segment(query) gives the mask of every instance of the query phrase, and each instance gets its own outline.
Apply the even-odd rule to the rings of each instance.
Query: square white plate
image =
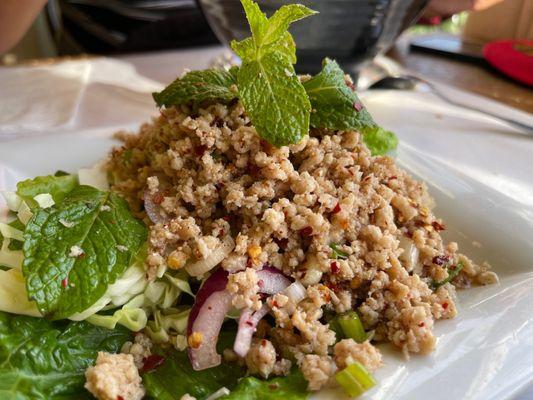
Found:
[[[437,213],[447,224],[446,239],[459,242],[461,250],[479,262],[488,260],[500,277],[500,285],[475,288],[460,292],[459,316],[453,320],[436,322],[435,331],[439,338],[436,352],[428,356],[414,356],[408,361],[387,346],[383,346],[385,366],[375,374],[380,384],[362,398],[369,399],[408,400],[447,400],[454,399],[497,400],[513,398],[533,382],[533,141],[520,135],[504,134],[509,129],[480,115],[447,106],[428,94],[381,91],[365,95],[365,102],[376,120],[399,135],[401,144],[397,152],[397,162],[427,183],[437,202]],[[24,178],[52,173],[59,169],[69,171],[93,164],[105,156],[115,142],[110,135],[118,129],[136,129],[137,124],[114,126],[56,134],[50,133],[31,138],[0,142],[0,190],[13,189],[17,181]],[[341,398],[340,392],[319,394],[316,398]],[[491,104],[503,112],[511,110]],[[474,241],[481,243],[482,247],[473,246]]]

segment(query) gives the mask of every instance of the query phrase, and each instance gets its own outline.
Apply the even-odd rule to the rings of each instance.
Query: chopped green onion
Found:
[[[447,278],[441,281],[436,282],[436,281],[431,282],[430,287],[433,291],[437,290],[439,287],[445,284],[450,282],[458,276],[462,269],[463,269],[464,265],[462,262],[459,262],[455,268],[449,267],[447,268],[448,276]]]
[[[344,259],[348,258],[348,254],[338,248],[340,246],[335,243],[332,243],[329,245],[332,250],[331,258],[334,259]]]
[[[346,338],[350,338],[354,340],[359,343],[361,343],[367,340],[368,336],[365,331],[362,323],[359,317],[355,311],[349,311],[336,318]]]
[[[367,371],[365,367],[358,362],[355,362],[339,372],[335,376],[336,380],[343,388],[349,397],[357,397],[377,384],[373,376]]]

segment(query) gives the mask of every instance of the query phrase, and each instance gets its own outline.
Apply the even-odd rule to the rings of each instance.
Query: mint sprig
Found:
[[[260,136],[277,147],[299,142],[308,132],[311,106],[304,88],[296,74],[293,65],[295,61],[295,45],[287,29],[291,23],[316,13],[302,5],[287,5],[282,7],[268,19],[256,3],[250,0],[241,0],[253,36],[240,42],[233,41],[231,45],[242,61],[237,77],[239,96],[247,113]]]
[[[152,95],[158,106],[167,106],[187,104],[198,105],[204,102],[213,101],[217,101],[223,103],[228,103],[237,96],[236,92],[231,87],[236,84],[236,68],[233,68],[229,71],[212,69],[200,71],[192,71],[177,79],[161,92]]]
[[[368,112],[363,106],[354,89],[347,85],[345,79],[345,73],[335,61],[326,58],[323,62],[323,68],[321,72],[303,84],[312,104],[311,123],[312,126],[318,128],[325,128],[333,130],[344,130],[353,129],[358,130],[367,126],[376,126],[373,120]]]

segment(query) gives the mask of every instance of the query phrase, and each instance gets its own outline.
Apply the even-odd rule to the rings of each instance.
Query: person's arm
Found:
[[[0,0],[0,54],[5,53],[17,44],[29,28],[47,1],[48,0]]]
[[[430,18],[437,16],[442,17],[448,17],[456,13],[464,11],[471,11],[485,9],[503,0],[432,0],[424,11],[423,17]]]

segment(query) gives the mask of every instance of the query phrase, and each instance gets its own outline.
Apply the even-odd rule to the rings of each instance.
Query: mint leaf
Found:
[[[152,94],[158,106],[169,106],[187,104],[191,104],[197,106],[204,102],[211,101],[215,101],[227,103],[236,98],[236,94],[231,90],[231,86],[235,84],[235,71],[214,70],[193,71],[188,73],[182,77],[177,79],[161,92]]]
[[[25,227],[23,249],[24,255],[23,272],[29,297],[36,302],[40,312],[47,317],[55,319],[66,318],[75,313],[83,311],[96,302],[105,292],[108,286],[116,281],[130,265],[132,258],[146,239],[147,234],[145,226],[131,215],[126,202],[115,194],[100,191],[92,187],[81,185],[70,192],[61,203],[46,209],[38,209]]]
[[[98,351],[118,352],[124,342],[131,340],[131,333],[123,328],[108,330],[84,322],[54,323],[41,318],[21,316],[0,312],[0,398],[6,400],[47,400],[88,399],[92,398],[84,388],[84,370],[94,363]]]
[[[362,130],[363,136],[363,140],[365,144],[369,149],[373,156],[386,154],[391,151],[397,148],[398,143],[398,139],[394,133],[390,131],[384,129],[378,126],[368,127]]]
[[[308,133],[309,125],[310,103],[303,87],[295,73],[293,64],[296,60],[294,43],[290,34],[287,30],[291,23],[315,13],[304,6],[286,5],[280,8],[271,18],[267,18],[256,3],[251,0],[241,0],[253,36],[240,42],[233,41],[231,45],[234,50],[242,59],[242,64],[237,77],[240,98],[247,113],[260,136],[277,147],[299,142]]]
[[[230,389],[236,386],[238,379],[244,375],[244,369],[236,365],[220,365],[216,367],[201,371],[194,371],[191,366],[186,352],[182,352],[170,351],[170,353],[165,353],[160,350],[158,352],[165,357],[165,361],[162,366],[152,372],[148,373],[143,376],[143,383],[147,393],[147,397],[151,399],[162,400],[180,400],[183,395],[187,393],[195,397],[199,400],[204,399],[216,391],[223,387]]]
[[[304,89],[295,73],[292,65],[286,61],[278,51],[264,55],[261,59],[244,62],[239,71],[238,77],[240,97],[246,111],[260,136],[277,147],[299,142],[307,134],[309,127],[309,118],[310,104]]]
[[[288,4],[290,5],[285,5],[280,8],[268,19],[268,23],[261,39],[260,46],[265,46],[281,39],[286,35],[290,24],[297,21],[312,15],[317,14],[317,12],[306,7],[300,4]]]
[[[249,377],[242,379],[234,390],[228,395],[220,398],[226,400],[275,400],[279,399],[290,400],[305,400],[309,395],[307,388],[307,382],[299,371],[293,370],[288,376],[275,378],[267,380],[261,380],[255,377]]]
[[[325,128],[333,130],[361,129],[367,126],[376,126],[370,115],[363,107],[357,95],[354,90],[346,85],[345,80],[345,73],[334,60],[325,59],[323,63],[323,68],[321,72],[309,80],[303,83],[310,100],[312,108],[311,117],[311,126],[318,128]]]
[[[45,193],[49,193],[56,203],[61,201],[64,197],[78,185],[78,179],[76,175],[57,175],[39,176],[35,178],[22,181],[17,184],[17,194],[30,204],[30,206],[36,206],[36,202],[32,199],[37,195]]]

